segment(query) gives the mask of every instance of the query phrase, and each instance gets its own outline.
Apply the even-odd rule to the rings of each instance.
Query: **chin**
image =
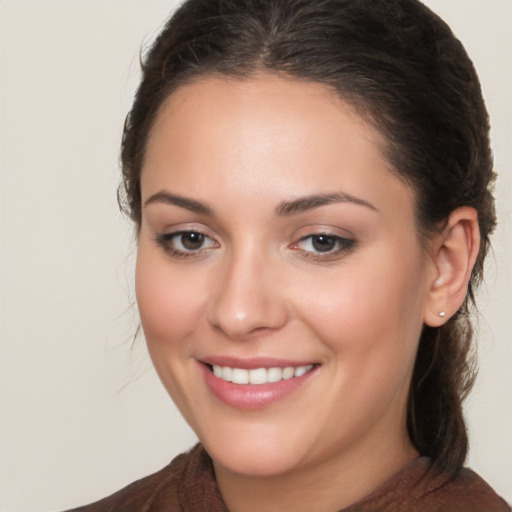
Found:
[[[215,465],[219,465],[230,472],[243,476],[250,477],[271,477],[284,474],[296,467],[298,461],[296,456],[290,458],[282,453],[272,453],[268,452],[264,453],[260,450],[249,450],[242,453],[238,450],[231,453],[221,453],[218,457],[216,453],[209,453],[214,461]]]
[[[202,443],[216,465],[219,465],[230,472],[245,476],[258,477],[269,477],[286,473],[295,468],[299,465],[304,455],[300,449],[302,443],[298,444],[291,442],[283,442],[283,439],[270,435],[258,437],[252,434],[249,439],[245,436],[241,438],[224,434],[222,440],[212,439],[209,435]]]

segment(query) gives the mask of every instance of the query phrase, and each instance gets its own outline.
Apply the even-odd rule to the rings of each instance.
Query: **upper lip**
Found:
[[[223,366],[251,370],[249,369],[268,368],[279,367],[283,368],[288,367],[297,367],[306,366],[310,364],[316,364],[316,361],[301,361],[278,358],[261,357],[245,358],[240,358],[229,356],[209,356],[200,359],[200,362],[210,365]]]

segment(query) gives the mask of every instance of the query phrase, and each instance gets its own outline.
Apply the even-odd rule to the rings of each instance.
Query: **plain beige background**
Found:
[[[137,323],[132,281],[134,251],[130,225],[118,214],[115,195],[118,178],[118,147],[122,125],[138,76],[138,54],[141,42],[150,40],[175,3],[162,0],[5,0],[0,3],[0,137],[1,193],[0,442],[0,510],[7,512],[42,512],[63,509],[95,500],[160,467],[195,441],[153,372],[141,338],[131,349],[131,339]],[[501,225],[494,239],[494,254],[490,259],[487,284],[481,292],[480,379],[467,407],[472,445],[469,463],[507,499],[512,502],[512,347],[509,324],[512,311],[512,98],[512,0],[427,0],[427,4],[447,20],[465,44],[479,71],[492,121],[496,168],[500,175],[497,198]]]

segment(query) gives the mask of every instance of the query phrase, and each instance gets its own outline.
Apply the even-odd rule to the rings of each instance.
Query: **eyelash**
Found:
[[[218,243],[210,237],[200,231],[190,230],[182,230],[176,232],[161,234],[157,236],[155,240],[158,245],[163,248],[166,253],[175,258],[181,258],[200,257],[213,246],[218,246]],[[210,245],[207,247],[200,247],[195,250],[193,249],[188,249],[183,246],[183,237],[186,235],[191,236],[193,235],[198,237],[203,241],[210,241]],[[175,247],[175,240],[181,238],[180,244],[185,248],[179,249]]]
[[[161,234],[157,236],[155,240],[158,245],[163,248],[165,252],[174,258],[184,258],[199,257],[203,255],[211,249],[219,247],[219,244],[209,236],[199,231],[191,230],[182,230],[174,232]],[[303,237],[298,241],[292,244],[290,248],[294,250],[301,251],[305,257],[319,261],[329,261],[350,252],[355,248],[356,242],[355,240],[327,233],[314,233]],[[322,243],[329,242],[333,245],[333,249],[329,248],[325,251],[307,249],[299,247],[309,240],[309,245],[314,247],[315,240]],[[201,247],[194,249],[184,247],[183,238],[186,235],[190,237],[193,236],[197,237],[201,243]],[[182,248],[176,248],[176,239],[181,244]],[[204,248],[204,242],[208,242],[208,246]],[[324,242],[320,242],[323,237]]]
[[[355,240],[327,233],[315,233],[303,237],[297,242],[292,245],[292,249],[298,250],[303,252],[305,257],[320,261],[326,261],[340,257],[345,254],[350,252],[355,248],[356,242]],[[321,237],[334,244],[334,250],[330,249],[326,251],[320,251],[308,250],[300,248],[299,245],[309,240],[309,245],[314,246],[316,238],[318,242]]]

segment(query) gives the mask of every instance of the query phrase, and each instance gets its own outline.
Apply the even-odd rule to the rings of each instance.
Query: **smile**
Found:
[[[227,382],[231,382],[235,384],[242,384],[260,385],[278,382],[282,380],[288,380],[293,378],[300,377],[311,371],[314,365],[310,364],[308,365],[293,367],[276,367],[251,369],[235,368],[227,366],[212,365],[214,375],[219,378]]]

